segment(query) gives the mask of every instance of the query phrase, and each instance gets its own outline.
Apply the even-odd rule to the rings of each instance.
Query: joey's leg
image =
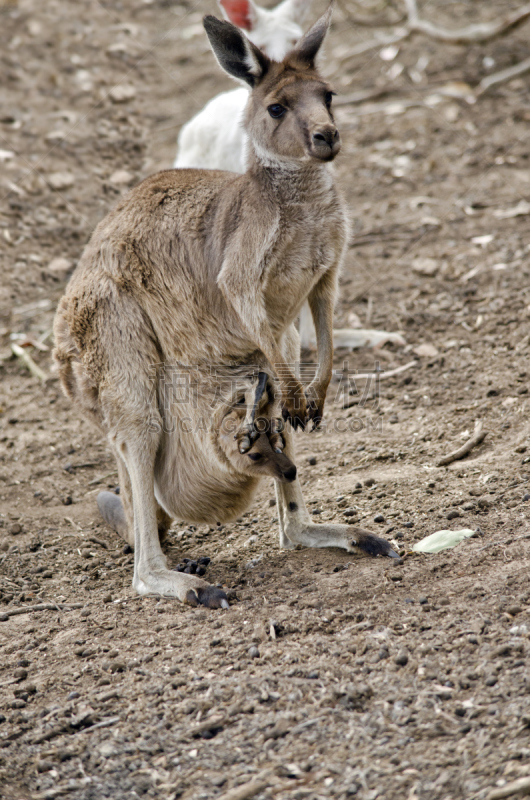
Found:
[[[268,379],[269,376],[264,372],[259,372],[256,383],[245,395],[247,410],[246,416],[240,429],[236,434],[234,438],[238,440],[238,448],[241,453],[245,453],[250,450],[255,440],[259,437],[260,433],[255,426],[255,418],[258,406],[265,392]]]
[[[299,545],[310,547],[338,547],[351,552],[363,551],[374,556],[379,554],[398,557],[386,540],[368,532],[350,525],[312,522],[305,503],[298,476],[293,482],[287,483],[276,482],[276,491],[280,532],[280,547],[289,549]],[[297,332],[292,327],[285,335],[286,358],[295,361],[298,357],[299,340]],[[285,453],[294,463],[295,459],[293,433],[289,429],[284,430]]]

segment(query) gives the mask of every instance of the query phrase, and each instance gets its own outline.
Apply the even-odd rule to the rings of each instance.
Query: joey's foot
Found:
[[[238,442],[238,449],[241,454],[244,454],[250,450],[257,439],[260,435],[260,433],[256,428],[253,423],[242,425],[242,428],[234,435],[234,439]]]
[[[121,536],[128,541],[128,528],[124,509],[122,501],[119,496],[112,492],[104,491],[98,494],[97,499],[97,503],[99,511],[105,522]]]
[[[352,545],[362,552],[374,557],[380,555],[399,559],[399,555],[394,551],[386,540],[372,533],[359,529],[355,529]]]
[[[278,418],[272,418],[270,425],[269,441],[272,449],[276,454],[282,453],[285,447],[285,440],[283,434],[285,427],[283,420]]]
[[[205,588],[199,588],[196,590],[189,590],[186,597],[186,602],[195,607],[202,605],[211,609],[221,608],[228,609],[229,605],[227,596],[223,590],[217,587],[211,585]]]
[[[308,523],[297,529],[295,525],[290,531],[288,526],[285,538],[290,540],[292,544],[315,548],[330,547],[338,547],[351,553],[362,552],[374,556],[381,555],[393,558],[399,558],[387,541],[369,532],[349,525],[321,523],[322,524]]]

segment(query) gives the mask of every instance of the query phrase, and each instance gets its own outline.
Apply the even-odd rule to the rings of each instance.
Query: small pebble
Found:
[[[79,692],[75,691],[73,691],[68,695],[67,700],[71,701],[72,700],[79,698],[80,696]]]
[[[123,103],[133,99],[136,94],[136,90],[133,85],[122,84],[118,84],[111,88],[109,92],[109,96],[113,103]]]
[[[403,532],[398,531],[393,534],[393,538],[397,540],[400,540],[404,538],[404,536]]]
[[[521,613],[522,609],[521,606],[514,604],[515,605],[511,605],[506,608],[506,612],[512,616],[516,616],[517,614]]]
[[[402,526],[406,528],[410,528],[414,527],[414,523],[412,521],[402,522]]]
[[[424,597],[421,597],[419,600],[420,605],[424,605],[428,604],[428,598]]]
[[[400,666],[405,666],[408,662],[408,654],[406,650],[405,649],[401,649],[395,657],[393,662]]]
[[[258,658],[260,657],[260,653],[258,648],[254,645],[248,649],[248,654],[250,658]]]
[[[488,676],[485,680],[485,685],[490,687],[496,685],[498,681],[497,677],[490,675],[492,676]]]
[[[367,487],[371,487],[371,486],[375,485],[376,481],[372,478],[369,478],[364,481],[364,485]]]
[[[530,499],[530,493],[525,493],[525,494],[522,499],[523,499],[524,502],[528,502]]]
[[[8,533],[13,534],[11,535],[16,535],[22,532],[22,526],[18,523],[12,523],[8,528]]]
[[[128,544],[126,545],[125,545],[122,551],[123,554],[126,555],[130,554],[133,552],[133,548]]]
[[[453,509],[446,514],[446,518],[449,520],[455,519],[461,516],[461,514],[459,510]]]
[[[374,516],[374,522],[377,523],[384,523],[385,521],[385,519],[383,515],[381,514],[376,514],[378,515]]]
[[[309,456],[307,459],[308,464],[312,466],[316,465],[317,463],[317,458],[314,456]]]

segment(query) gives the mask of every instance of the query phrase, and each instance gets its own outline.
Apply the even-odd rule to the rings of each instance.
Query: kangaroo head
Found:
[[[330,86],[319,73],[315,65],[316,57],[328,30],[331,18],[331,7],[312,27],[281,61],[273,61],[257,47],[237,28],[230,23],[208,16],[204,18],[204,26],[212,47],[221,67],[233,77],[248,84],[252,90],[246,109],[245,127],[258,161],[267,166],[295,165],[305,162],[327,162],[333,160],[340,149],[340,137],[333,118],[331,107],[333,92]]]
[[[221,449],[232,466],[237,472],[250,477],[271,477],[282,482],[291,482],[296,478],[297,470],[296,466],[283,452],[283,440],[280,434],[275,430],[270,417],[260,415],[256,420],[256,428],[262,431],[250,449],[244,453],[240,453],[237,435],[245,421],[245,406],[234,408],[223,418],[218,436],[218,442]]]
[[[266,54],[269,58],[279,61],[291,50],[302,36],[303,32],[300,26],[309,10],[311,0],[284,0],[272,9],[263,8],[250,0],[218,0],[224,17],[238,27],[244,30],[249,40]]]

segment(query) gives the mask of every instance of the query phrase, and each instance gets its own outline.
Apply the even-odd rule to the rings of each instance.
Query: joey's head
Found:
[[[333,90],[318,71],[315,62],[329,27],[331,16],[331,7],[310,29],[281,61],[274,61],[247,38],[242,31],[229,23],[210,16],[204,18],[204,25],[213,50],[222,68],[233,77],[248,84],[252,89],[246,109],[245,126],[257,160],[266,166],[286,167],[306,163],[319,163],[332,161],[340,150],[340,138],[331,109]]]
[[[291,482],[296,478],[297,469],[293,462],[283,452],[283,441],[281,435],[275,432],[271,432],[271,420],[267,418],[257,418],[256,423],[258,429],[263,431],[248,450],[244,453],[240,453],[240,441],[238,434],[244,421],[244,417],[239,410],[235,409],[224,418],[219,435],[219,445],[233,468],[240,474],[255,478],[268,476],[285,483]]]
[[[225,18],[239,28],[243,30],[248,39],[265,53],[271,59],[279,61],[294,47],[303,34],[301,26],[310,8],[311,0],[285,0],[271,9],[263,8],[251,0],[219,0],[219,5]]]

